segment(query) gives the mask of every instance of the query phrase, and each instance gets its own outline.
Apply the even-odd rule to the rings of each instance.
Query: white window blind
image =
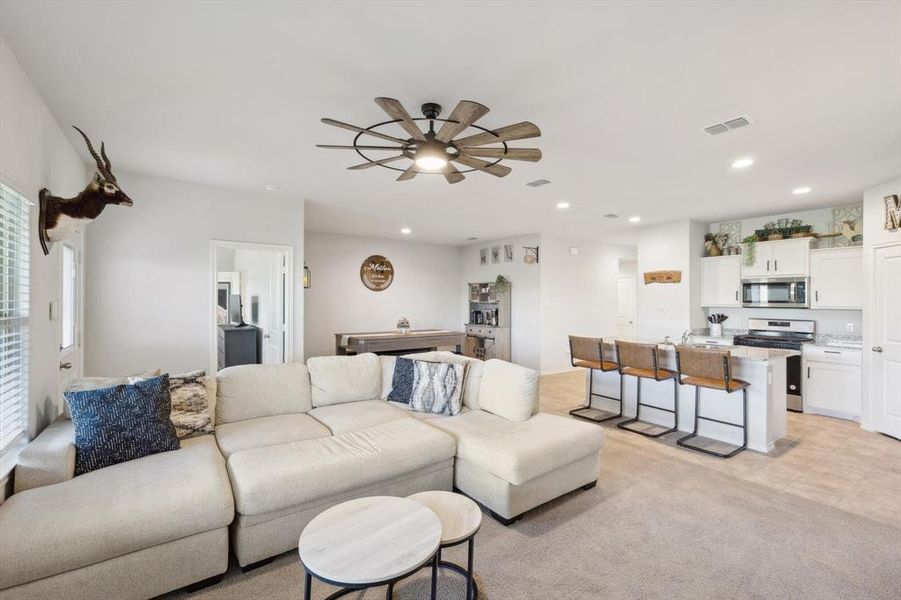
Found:
[[[27,432],[28,414],[28,361],[30,284],[29,223],[30,205],[25,199],[0,183],[0,451]]]

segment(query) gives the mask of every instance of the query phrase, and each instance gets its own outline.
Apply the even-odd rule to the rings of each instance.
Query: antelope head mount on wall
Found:
[[[133,202],[119,187],[102,142],[99,156],[87,135],[79,127],[72,126],[85,140],[87,147],[97,166],[97,171],[85,189],[73,198],[54,197],[46,187],[39,192],[40,213],[38,223],[40,242],[45,255],[49,255],[51,244],[67,239],[86,223],[94,219],[110,204],[132,206]]]

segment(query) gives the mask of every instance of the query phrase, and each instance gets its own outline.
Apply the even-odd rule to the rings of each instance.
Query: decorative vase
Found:
[[[721,322],[716,324],[709,324],[709,330],[708,334],[712,337],[722,337],[722,326]]]

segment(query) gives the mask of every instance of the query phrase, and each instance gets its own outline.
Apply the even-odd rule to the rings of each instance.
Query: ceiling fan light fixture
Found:
[[[437,171],[442,169],[447,166],[448,162],[447,152],[443,146],[433,142],[427,143],[419,144],[415,152],[415,164],[421,169],[429,171]]]

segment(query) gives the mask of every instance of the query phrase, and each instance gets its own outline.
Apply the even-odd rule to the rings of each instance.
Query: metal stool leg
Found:
[[[678,382],[674,377],[674,410],[671,410],[647,404],[641,403],[641,385],[642,377],[637,377],[636,408],[636,416],[623,422],[617,423],[617,427],[631,432],[640,434],[646,437],[653,438],[658,438],[678,430]],[[641,422],[640,417],[640,407],[647,406],[660,411],[673,413],[674,419],[674,424],[672,428],[653,434],[640,430],[629,427],[632,423]]]
[[[620,382],[620,389],[619,398],[615,398],[610,396],[593,392],[593,376],[595,369],[589,369],[589,387],[588,402],[585,406],[575,409],[569,411],[569,414],[578,418],[599,423],[623,417],[623,404],[622,400],[623,396],[623,376],[619,374]],[[610,414],[598,417],[596,413],[606,413],[610,412],[599,409],[594,409],[591,404],[592,397],[604,398],[619,402],[619,411],[614,414]]]
[[[748,418],[747,387],[742,387],[742,404],[743,420],[741,424],[734,423],[700,416],[700,386],[696,386],[694,426],[692,433],[677,440],[677,444],[684,447],[722,458],[729,458],[739,453],[747,448],[748,436],[747,428]],[[688,441],[698,436],[699,422],[701,419],[718,423],[729,426],[741,428],[743,441],[742,445],[727,453],[721,453],[688,443]]]

